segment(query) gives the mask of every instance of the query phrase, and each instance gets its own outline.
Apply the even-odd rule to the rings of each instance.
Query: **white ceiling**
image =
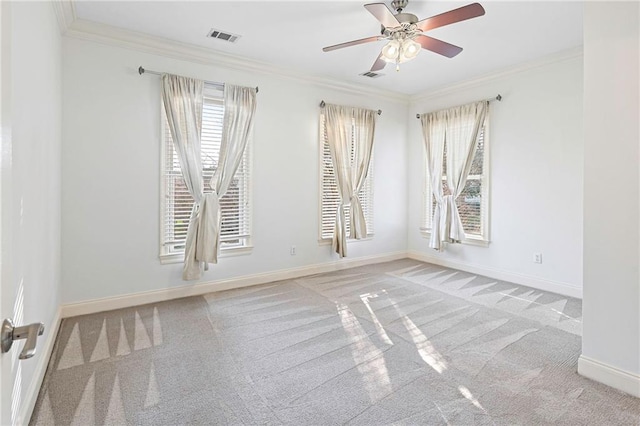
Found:
[[[265,62],[294,71],[358,83],[406,94],[415,94],[475,77],[582,45],[582,2],[540,1],[480,1],[487,12],[484,16],[430,31],[429,35],[465,48],[462,53],[451,59],[423,50],[415,60],[402,65],[399,73],[389,64],[380,78],[370,79],[357,75],[370,69],[385,41],[351,47],[326,53],[320,49],[325,46],[379,34],[379,23],[362,5],[376,0],[348,1],[182,1],[178,2],[156,1],[98,1],[76,0],[74,4],[78,19],[94,21]],[[446,1],[410,1],[405,11],[412,13],[423,19],[474,2]],[[235,44],[207,38],[207,34],[213,27],[242,36]]]

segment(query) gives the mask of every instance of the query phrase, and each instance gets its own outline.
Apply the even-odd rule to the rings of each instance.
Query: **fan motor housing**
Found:
[[[418,19],[416,15],[409,13],[399,13],[394,15],[400,24],[407,24],[401,26],[405,27],[417,23]],[[381,35],[388,35],[393,32],[394,32],[391,28],[387,28],[381,25]]]
[[[395,15],[396,18],[401,24],[406,23],[410,24],[414,24],[418,22],[418,19],[416,15],[409,13],[399,13]]]
[[[397,11],[399,12],[403,10],[407,6],[408,2],[408,0],[393,0],[391,3],[392,8]]]

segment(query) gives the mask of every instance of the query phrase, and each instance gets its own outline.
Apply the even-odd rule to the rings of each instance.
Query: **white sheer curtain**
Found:
[[[204,195],[205,201],[205,207],[202,214],[206,217],[205,226],[200,226],[197,245],[198,260],[206,263],[216,263],[220,244],[221,215],[220,200],[226,193],[240,164],[253,127],[256,104],[256,89],[225,84],[224,91],[224,117],[223,130],[218,164],[215,172],[209,184],[213,192],[208,192]]]
[[[226,192],[239,165],[252,128],[256,101],[256,89],[225,85],[224,93],[225,110],[222,139],[218,165],[210,184],[213,192],[204,192],[201,158],[201,137],[203,93],[204,82],[198,80],[174,75],[162,75],[162,97],[175,149],[186,185],[194,200],[194,204],[190,219],[185,246],[185,257],[183,271],[183,280],[192,280],[201,278],[203,269],[208,269],[208,263],[217,263],[221,217],[219,200]]]
[[[178,76],[165,74],[162,78],[162,98],[174,146],[179,162],[184,180],[190,194],[194,200],[194,205],[191,213],[185,248],[185,258],[183,270],[183,279],[187,280],[196,279],[201,276],[201,267],[196,258],[196,240],[201,214],[201,204],[203,200],[203,185],[201,155],[201,136],[204,81]]]
[[[443,158],[445,139],[446,120],[444,111],[441,111],[433,113],[421,115],[421,119],[426,155],[426,165],[430,183],[431,190],[436,203],[433,218],[429,247],[440,250],[442,241],[440,229],[440,219],[443,214],[442,210],[445,206],[443,202],[442,175]]]
[[[447,184],[450,194],[445,196],[443,201],[447,206],[447,213],[443,222],[444,226],[443,233],[444,241],[452,243],[458,243],[464,239],[464,230],[455,201],[461,194],[465,186],[471,167],[477,144],[478,135],[484,123],[488,107],[488,101],[482,101],[449,109],[446,112],[446,133],[447,155],[446,160],[447,174]]]
[[[345,207],[350,206],[350,229],[349,238],[361,239],[367,236],[366,223],[358,193],[362,188],[366,178],[373,148],[373,142],[375,130],[375,111],[358,108],[327,104],[324,110],[328,143],[341,202],[337,210],[333,241],[333,249],[341,257],[347,257]]]
[[[444,242],[453,243],[460,243],[464,238],[465,233],[455,200],[463,192],[477,146],[478,135],[483,126],[488,109],[488,101],[482,101],[428,114],[423,114],[421,118],[431,186],[436,205],[433,217],[431,237],[429,246],[442,251]],[[442,168],[444,148],[446,143],[446,168],[447,186],[449,194],[443,196],[442,185]]]

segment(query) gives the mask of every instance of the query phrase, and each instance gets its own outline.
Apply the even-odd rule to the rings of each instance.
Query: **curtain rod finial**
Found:
[[[141,76],[145,71],[143,67],[141,66],[139,66],[138,71]]]
[[[320,104],[320,107],[323,108],[326,106],[325,102],[323,99]]]
[[[382,114],[382,110],[377,110],[377,114],[380,115]]]
[[[498,101],[501,101],[502,99],[502,97],[499,93],[495,99]]]

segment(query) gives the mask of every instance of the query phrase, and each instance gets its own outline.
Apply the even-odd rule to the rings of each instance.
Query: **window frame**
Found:
[[[160,105],[160,139],[161,143],[160,156],[160,202],[159,259],[161,264],[183,263],[184,259],[184,251],[171,251],[165,241],[165,235],[168,200],[167,185],[166,179],[167,175],[166,165],[168,152],[167,153],[166,115],[163,102],[161,100]],[[252,178],[253,166],[252,149],[253,135],[250,135],[244,153],[247,170],[246,195],[248,216],[246,224],[246,228],[248,231],[248,236],[244,237],[245,243],[241,246],[225,246],[221,244],[218,256],[220,258],[251,254],[253,247],[253,216],[252,211],[253,203]],[[216,90],[220,91],[216,86],[205,84],[203,97],[207,97],[207,92],[211,93]],[[219,98],[224,106],[224,99],[222,95]]]
[[[483,175],[469,175],[468,180],[474,178],[471,176],[479,176],[482,182],[481,197],[481,224],[482,232],[480,235],[476,234],[467,234],[465,231],[465,238],[460,242],[463,244],[484,247],[488,247],[491,242],[490,238],[491,186],[491,157],[490,116],[488,111],[485,118],[483,140],[484,144],[483,163]],[[430,238],[433,219],[432,212],[430,207],[434,201],[428,171],[424,164],[426,164],[426,155],[423,148],[423,163],[422,206],[420,232],[424,238]],[[447,177],[443,176],[443,182]]]
[[[332,243],[332,237],[327,237],[323,236],[323,208],[324,188],[323,184],[324,168],[324,145],[328,143],[324,130],[325,124],[324,111],[321,110],[318,121],[318,166],[319,164],[318,175],[319,179],[318,186],[318,217],[319,221],[318,226],[318,241],[319,245],[327,245]],[[370,213],[365,215],[365,222],[367,222],[367,233],[366,237],[359,239],[346,238],[348,242],[360,242],[369,241],[373,239],[375,235],[374,217],[374,170],[375,146],[372,152],[367,176],[369,192],[366,202],[369,206],[363,206],[363,210]],[[349,232],[349,228],[347,228],[347,233]]]

